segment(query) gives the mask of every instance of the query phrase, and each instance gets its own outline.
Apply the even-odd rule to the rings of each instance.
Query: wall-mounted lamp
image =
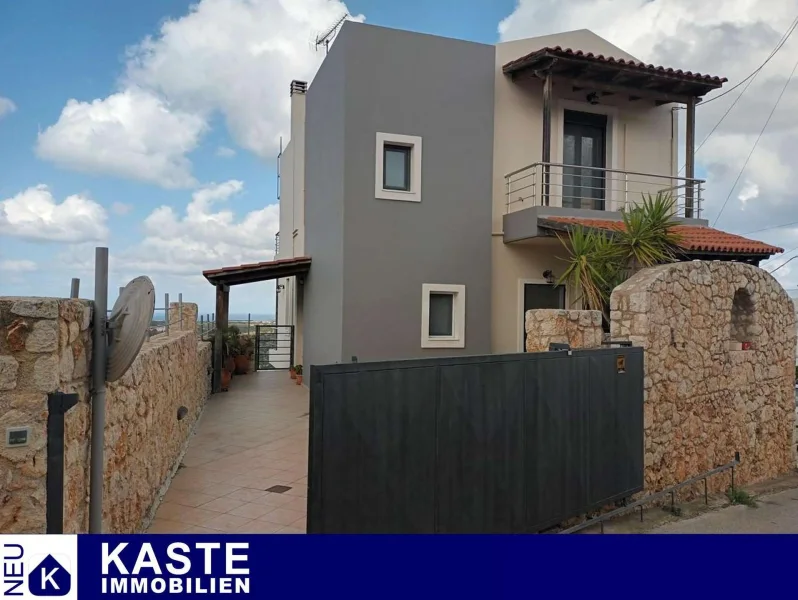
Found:
[[[596,92],[592,92],[587,95],[586,99],[591,105],[595,105],[599,104],[599,98],[597,93]]]
[[[542,274],[547,283],[552,284],[556,283],[555,282],[555,278],[553,272],[550,270],[546,270]]]

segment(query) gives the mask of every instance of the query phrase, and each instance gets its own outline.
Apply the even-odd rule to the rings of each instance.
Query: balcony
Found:
[[[537,229],[537,218],[549,216],[569,216],[621,220],[621,211],[627,210],[649,195],[669,194],[674,201],[677,217],[693,224],[706,224],[701,218],[705,179],[701,179],[600,168],[537,162],[508,174],[505,181],[504,242],[513,242],[545,235]]]
[[[505,215],[532,207],[556,207],[568,209],[615,212],[625,210],[636,204],[645,196],[661,193],[670,195],[674,200],[678,217],[692,219],[700,218],[702,210],[702,200],[705,181],[700,179],[650,174],[612,169],[576,166],[538,162],[513,172],[505,176]]]

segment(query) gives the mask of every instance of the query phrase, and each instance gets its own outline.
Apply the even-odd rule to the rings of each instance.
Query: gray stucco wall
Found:
[[[346,363],[355,355],[359,361],[491,353],[491,210],[494,102],[494,46],[347,22],[332,48],[346,54],[344,164],[343,310],[341,360]],[[374,199],[376,132],[422,136],[421,203]],[[421,349],[422,287],[423,283],[466,285],[466,347],[462,349]],[[319,143],[308,126],[308,153],[322,154],[320,149],[311,150]],[[317,261],[317,252],[312,251],[314,278],[323,267]],[[339,161],[328,146],[324,153],[328,161]],[[308,174],[319,168],[318,159],[306,166]],[[315,234],[308,223],[308,248]],[[337,199],[339,181],[335,179],[335,193],[328,194]],[[325,92],[325,103],[338,102]],[[313,202],[308,188],[308,205]]]
[[[340,362],[342,341],[343,297],[343,249],[344,169],[345,153],[344,142],[345,39],[341,38],[334,44],[308,90],[306,100],[305,255],[312,257],[312,266],[304,284],[303,297],[304,330],[303,335],[303,361],[306,366]]]

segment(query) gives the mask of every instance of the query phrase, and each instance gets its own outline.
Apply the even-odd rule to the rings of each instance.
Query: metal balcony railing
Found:
[[[585,167],[555,163],[537,162],[512,172],[505,176],[506,198],[506,214],[533,206],[545,206],[586,209],[604,211],[618,211],[635,205],[645,196],[661,193],[670,195],[676,205],[677,217],[700,218],[702,210],[702,200],[705,180],[666,175],[661,175],[603,168]]]

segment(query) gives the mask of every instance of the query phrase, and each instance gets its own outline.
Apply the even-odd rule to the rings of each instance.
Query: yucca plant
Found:
[[[676,261],[680,253],[678,245],[680,238],[672,229],[679,223],[674,217],[674,199],[669,195],[660,193],[653,197],[644,195],[641,203],[629,210],[622,212],[623,228],[611,231],[585,228],[581,226],[574,227],[566,234],[557,236],[570,253],[565,261],[567,265],[557,284],[569,283],[576,292],[576,301],[583,308],[602,311],[606,326],[609,322],[609,299],[613,290],[635,272],[643,268]]]

